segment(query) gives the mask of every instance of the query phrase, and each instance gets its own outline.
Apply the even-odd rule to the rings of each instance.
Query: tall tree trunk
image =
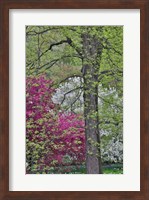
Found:
[[[82,70],[84,81],[84,111],[85,123],[86,145],[86,162],[87,174],[98,174],[102,173],[101,166],[100,144],[100,135],[98,126],[99,122],[98,115],[98,79],[99,65],[96,59],[99,52],[99,47],[98,40],[92,37],[87,34],[85,34],[81,37],[83,37],[83,45],[84,53],[83,66]]]

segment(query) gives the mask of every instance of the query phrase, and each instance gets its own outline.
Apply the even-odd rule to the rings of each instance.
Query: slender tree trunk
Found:
[[[102,173],[101,166],[100,144],[100,135],[98,126],[99,122],[98,115],[98,76],[99,66],[95,60],[93,59],[96,59],[97,55],[98,48],[97,41],[95,38],[91,38],[89,35],[85,34],[83,36],[83,45],[84,53],[83,66],[82,71],[84,79],[84,110],[85,124],[86,144],[86,162],[87,174],[98,174]]]

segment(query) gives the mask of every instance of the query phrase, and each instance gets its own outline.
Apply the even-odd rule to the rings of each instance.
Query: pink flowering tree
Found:
[[[51,99],[54,89],[51,88],[52,81],[45,78],[45,76],[40,76],[38,77],[28,77],[26,81],[26,153],[27,169],[29,170],[33,170],[33,171],[37,169],[39,165],[38,160],[42,158],[43,160],[48,151],[47,147],[49,144],[50,139],[51,135],[51,132],[54,131],[56,132],[56,123],[57,121],[55,113],[55,106]]]
[[[63,114],[59,114],[59,130],[61,134],[63,143],[65,148],[64,149],[64,154],[68,156],[70,158],[71,162],[75,164],[79,164],[85,161],[85,141],[84,126],[84,122],[81,116],[76,114],[70,113],[64,114],[66,113],[61,113]]]
[[[38,77],[28,77],[26,83],[26,155],[27,173],[48,173],[52,169],[57,168],[68,165],[75,165],[83,163],[85,160],[85,142],[84,125],[84,121],[80,115],[69,113],[59,113],[59,107],[52,102],[52,96],[55,91],[52,87],[52,81],[47,79],[46,76],[43,75]]]

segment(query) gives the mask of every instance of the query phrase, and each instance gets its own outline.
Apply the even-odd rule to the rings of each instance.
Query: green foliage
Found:
[[[51,173],[55,174],[59,173],[62,174],[60,173],[64,174],[62,173],[69,174],[86,174],[86,169],[85,165],[80,165],[76,166],[72,165],[74,166],[65,166],[57,168],[51,167],[49,170],[50,175]],[[111,166],[104,166],[103,169],[103,174],[123,174],[123,167],[121,166],[113,165]]]
[[[82,77],[81,83],[83,87],[80,89],[84,91],[84,95],[89,97],[84,104],[84,109],[90,106],[90,99],[92,99],[98,95],[98,109],[92,108],[85,117],[93,122],[98,118],[99,124],[92,123],[92,128],[99,127],[101,138],[101,146],[95,141],[90,141],[91,145],[100,147],[97,148],[108,149],[110,145],[119,141],[122,145],[123,141],[123,26],[26,26],[26,70],[27,76],[33,75],[34,76],[45,73],[49,79],[53,79],[53,84],[55,88],[60,88],[62,85],[67,88],[67,83],[74,82],[73,77],[70,82],[67,78],[75,76]],[[42,145],[31,146],[34,150],[34,157],[37,157],[36,152],[39,152]],[[34,128],[34,122],[29,120],[27,125],[30,129]],[[67,111],[69,105],[59,105],[60,109]],[[102,151],[102,156],[106,161],[108,156]],[[70,106],[72,110],[73,105],[76,108],[82,104],[75,104]],[[38,122],[39,125],[42,124],[44,119],[40,119]],[[90,66],[88,71],[86,73],[84,66],[86,67]],[[66,101],[68,102],[68,96],[66,95]],[[81,141],[74,141],[77,144]],[[69,162],[69,157],[65,160]],[[36,134],[42,135],[42,132]],[[56,161],[52,160],[54,165]],[[92,154],[92,152],[88,152],[88,154]]]

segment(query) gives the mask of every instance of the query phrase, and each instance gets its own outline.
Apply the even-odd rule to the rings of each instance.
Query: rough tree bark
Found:
[[[98,115],[98,80],[99,64],[99,60],[97,60],[97,56],[99,58],[101,54],[101,47],[98,40],[94,38],[88,34],[84,34],[82,35],[83,43],[83,50],[84,48],[83,57],[84,55],[83,62],[83,66],[82,70],[84,81],[84,111],[85,123],[86,145],[86,164],[87,174],[100,174],[102,173],[101,166],[100,143],[100,135],[98,126],[99,122]]]

